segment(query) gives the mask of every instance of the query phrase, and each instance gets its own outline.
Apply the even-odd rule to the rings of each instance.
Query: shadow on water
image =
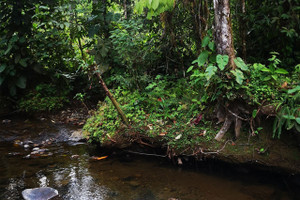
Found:
[[[10,200],[22,199],[21,193],[24,189],[47,186],[57,189],[60,195],[57,199],[76,200],[165,200],[171,198],[185,200],[201,200],[207,199],[216,200],[227,199],[234,200],[275,199],[282,200],[295,198],[285,186],[283,179],[278,176],[256,172],[252,173],[241,167],[241,171],[230,169],[238,167],[209,161],[200,163],[197,171],[195,168],[183,169],[172,166],[164,159],[158,159],[151,157],[140,157],[125,153],[106,152],[98,149],[94,146],[78,143],[69,144],[67,139],[70,134],[70,128],[49,122],[31,121],[15,121],[16,124],[0,125],[0,199]],[[40,143],[50,138],[56,138],[52,143],[40,149],[47,148],[47,153],[32,157],[25,157],[32,152],[33,147],[27,148],[23,145],[16,145],[16,140],[23,141],[30,140],[34,143]],[[100,156],[109,155],[106,159],[96,161],[90,158],[95,155]]]

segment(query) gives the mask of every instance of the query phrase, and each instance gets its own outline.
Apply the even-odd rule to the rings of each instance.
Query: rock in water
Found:
[[[58,191],[52,188],[48,187],[41,187],[43,188],[39,188],[27,189],[22,192],[22,195],[25,200],[48,200],[58,195]]]

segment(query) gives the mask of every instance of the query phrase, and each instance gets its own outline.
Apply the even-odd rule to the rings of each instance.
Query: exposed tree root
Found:
[[[249,121],[249,119],[246,119],[238,115],[242,113],[249,114],[249,112],[242,106],[239,103],[235,102],[229,106],[225,108],[220,106],[221,105],[218,106],[217,115],[218,119],[218,123],[223,122],[224,122],[220,130],[215,137],[215,140],[220,141],[232,125],[233,124],[234,124],[235,136],[237,139],[240,135],[242,125],[242,121]],[[224,118],[225,115],[225,120]]]

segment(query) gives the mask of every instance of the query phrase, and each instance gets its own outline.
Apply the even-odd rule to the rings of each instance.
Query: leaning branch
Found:
[[[99,82],[102,86],[105,91],[106,95],[107,96],[109,97],[114,106],[117,110],[123,121],[127,126],[128,127],[130,127],[130,124],[127,118],[121,108],[119,104],[113,96],[112,94],[107,87],[100,73],[97,68],[97,65],[94,65],[94,70],[96,74],[99,79]]]

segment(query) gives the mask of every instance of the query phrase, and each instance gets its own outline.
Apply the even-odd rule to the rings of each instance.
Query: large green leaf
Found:
[[[242,70],[244,71],[248,71],[249,70],[247,66],[244,62],[240,57],[236,57],[238,58],[234,59],[234,61],[237,67]]]
[[[234,70],[231,70],[231,72],[236,78],[236,82],[241,85],[244,79],[244,76],[242,71],[238,69]]]
[[[218,67],[221,69],[219,70],[224,70],[225,66],[227,65],[229,60],[229,56],[227,55],[222,55],[218,54],[216,58],[216,63],[217,61]]]
[[[298,85],[298,86],[292,89],[290,89],[288,90],[288,94],[290,94],[300,91],[300,85]],[[0,72],[1,72],[1,71],[0,70]]]
[[[19,77],[16,83],[16,87],[17,86],[20,88],[24,89],[26,86],[26,77],[22,76],[20,77]]]
[[[286,70],[281,68],[277,68],[275,71],[275,73],[282,74],[288,74],[288,70],[287,72]]]
[[[152,7],[155,11],[158,7],[159,5],[159,0],[152,0]]]
[[[217,67],[212,65],[209,65],[206,70],[205,73],[205,77],[206,75],[207,80],[210,80],[212,76],[216,73],[217,69]]]
[[[208,44],[210,40],[209,36],[205,36],[202,41],[202,47],[206,47]]]
[[[295,119],[296,121],[300,126],[300,117],[298,117]]]
[[[207,61],[209,52],[205,50],[206,51],[202,51],[197,59],[192,62],[192,64],[197,63],[198,63],[198,66],[203,66],[205,63]]]

